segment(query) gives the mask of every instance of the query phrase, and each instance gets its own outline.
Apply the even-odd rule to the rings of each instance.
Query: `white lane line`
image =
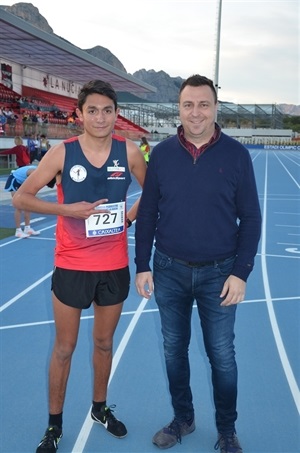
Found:
[[[284,224],[275,224],[276,227],[280,227],[291,228],[300,228],[300,225],[296,225]]]
[[[287,168],[283,163],[279,157],[278,157],[276,153],[275,154],[275,155],[277,159],[286,171],[296,185],[300,190],[300,185],[292,175]]]
[[[9,241],[4,243],[0,243],[0,248],[7,246],[17,241],[29,240],[36,239],[36,238],[31,237],[23,239],[13,237],[15,238],[10,240]],[[56,224],[54,224],[47,227],[40,229],[41,232],[45,231],[49,229],[57,227],[56,226]],[[44,239],[46,240],[48,238],[44,238],[42,237],[39,239]]]
[[[46,217],[39,217],[37,218],[31,218],[30,220],[30,224],[32,224],[46,219]],[[25,222],[21,222],[21,226],[25,226]]]
[[[41,283],[47,279],[52,275],[53,271],[53,270],[47,274],[37,281],[18,294],[0,307],[0,313],[22,297],[36,287]]]
[[[300,215],[300,213],[298,212],[287,212],[279,211],[275,211],[274,214],[287,215]]]
[[[275,243],[278,245],[293,246],[300,246],[300,243],[296,243],[280,242]]]
[[[298,412],[300,415],[300,394],[298,386],[290,364],[287,355],[280,332],[276,317],[272,300],[269,282],[266,259],[266,241],[267,233],[266,235],[267,207],[267,196],[268,162],[268,153],[266,153],[266,162],[265,179],[264,194],[265,192],[263,207],[262,234],[262,247],[261,260],[263,281],[267,307],[273,333],[281,362]]]
[[[110,383],[116,370],[118,365],[127,345],[129,340],[140,317],[149,299],[143,298],[130,323],[113,357],[112,368],[110,376],[109,383]],[[94,422],[92,420],[90,415],[91,407],[88,412],[85,420],[73,448],[71,453],[82,453],[89,436],[92,427]]]
[[[6,325],[0,326],[0,331],[3,330],[32,327],[37,326],[52,324],[54,324],[54,319],[44,321],[39,321],[26,323]],[[300,295],[297,296],[273,298],[273,302],[277,302],[296,301],[300,300]],[[251,299],[242,301],[239,305],[244,305],[249,303],[253,304],[254,303],[266,303],[266,299]],[[158,308],[147,309],[143,310],[143,314],[158,312]],[[95,315],[90,315],[86,316],[83,316],[79,319],[82,321],[93,319]],[[129,316],[133,315],[136,311],[127,311],[121,313],[121,316]],[[194,309],[198,309],[196,303],[192,305]]]

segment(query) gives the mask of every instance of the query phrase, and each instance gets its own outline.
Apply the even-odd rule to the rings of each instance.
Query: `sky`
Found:
[[[235,103],[268,104],[282,103],[300,105],[300,0],[222,0],[221,15],[218,14],[220,0],[126,0],[121,1],[103,0],[86,0],[79,4],[57,0],[31,0],[31,2],[47,20],[54,33],[64,38],[82,49],[88,49],[98,45],[109,49],[120,61],[128,73],[132,74],[140,69],[164,71],[172,77],[179,77],[185,78],[197,72],[219,82],[219,100]],[[221,20],[219,60],[216,58],[218,37],[218,16]],[[19,2],[0,0],[1,5],[12,5]]]

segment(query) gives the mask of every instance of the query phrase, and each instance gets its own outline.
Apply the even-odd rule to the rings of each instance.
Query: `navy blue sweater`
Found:
[[[237,141],[222,133],[219,139],[194,161],[192,156],[181,143],[178,136],[171,137],[156,145],[152,152],[147,172],[136,223],[136,259],[137,273],[151,270],[150,263],[153,240],[157,249],[171,257],[186,261],[197,262],[219,260],[232,256],[237,256],[232,274],[246,281],[253,267],[261,232],[261,214],[251,157],[247,149]]]

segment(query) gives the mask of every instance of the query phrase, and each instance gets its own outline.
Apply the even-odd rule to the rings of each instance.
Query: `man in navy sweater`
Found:
[[[173,421],[156,433],[152,441],[161,449],[169,448],[181,441],[181,437],[195,430],[195,420],[192,393],[190,386],[190,369],[188,352],[191,334],[191,322],[192,306],[196,302],[201,324],[205,348],[211,366],[216,425],[218,432],[218,437],[215,447],[222,453],[243,453],[235,431],[237,396],[237,370],[234,345],[234,325],[237,304],[244,299],[247,278],[252,271],[261,231],[261,215],[252,162],[248,150],[238,142],[223,133],[215,120],[217,112],[217,95],[212,81],[203,76],[193,75],[183,82],[179,95],[179,109],[181,122],[176,135],[165,140],[154,147],[148,168],[136,224],[136,289],[141,296],[149,298],[153,291],[160,312],[166,367],[174,414]],[[152,276],[150,265],[153,241],[155,245]]]

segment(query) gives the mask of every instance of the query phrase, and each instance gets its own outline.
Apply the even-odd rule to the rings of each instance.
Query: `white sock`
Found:
[[[16,233],[22,232],[22,229],[20,228],[16,228]]]
[[[25,232],[29,230],[31,228],[30,225],[26,225],[24,229]]]

